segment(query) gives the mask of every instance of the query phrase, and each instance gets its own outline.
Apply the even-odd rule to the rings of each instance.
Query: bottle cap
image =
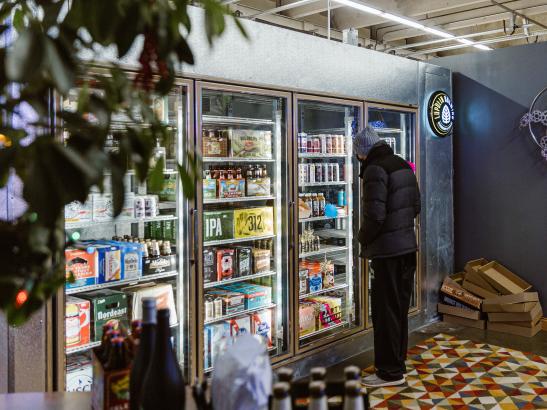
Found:
[[[290,386],[289,383],[283,382],[278,382],[274,384],[273,389],[273,394],[274,398],[279,399],[283,399],[287,397],[289,393]]]
[[[360,381],[354,380],[350,380],[345,382],[345,394],[348,396],[352,397],[356,397],[360,395],[362,390]]]
[[[154,324],[156,323],[156,299],[152,297],[146,297],[142,299],[143,323]]]
[[[361,372],[361,370],[356,366],[348,366],[344,368],[345,379],[348,380],[359,380]]]
[[[310,394],[312,398],[320,398],[324,396],[325,394],[325,383],[322,381],[314,381],[310,382],[309,387]]]
[[[292,369],[287,367],[281,367],[277,372],[277,376],[279,381],[281,382],[285,382],[289,383],[292,381],[293,377],[293,373],[294,373]]]
[[[316,381],[324,380],[326,376],[326,369],[323,367],[314,367],[310,370],[311,380]]]

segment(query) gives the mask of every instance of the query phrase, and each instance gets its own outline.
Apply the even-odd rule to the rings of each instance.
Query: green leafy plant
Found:
[[[163,162],[159,161],[152,170],[149,165],[155,142],[167,140],[171,131],[151,108],[153,99],[167,95],[173,86],[177,69],[182,63],[193,64],[194,57],[186,38],[192,29],[204,29],[210,44],[224,32],[227,18],[233,18],[228,8],[218,0],[199,0],[193,3],[205,9],[205,27],[193,28],[188,13],[189,2],[177,0],[5,0],[0,5],[0,30],[0,183],[3,188],[11,177],[23,185],[22,197],[26,203],[25,210],[9,221],[0,221],[0,307],[7,315],[9,323],[15,325],[23,323],[65,282],[64,249],[67,242],[64,229],[64,206],[73,201],[85,202],[92,186],[103,187],[104,171],[111,173],[114,214],[119,216],[124,202],[124,175],[128,169],[134,169],[138,178],[156,186],[161,183]],[[120,60],[141,43],[138,69],[133,73],[125,71],[116,63],[97,70],[90,70],[93,59],[102,49],[115,47]],[[192,193],[198,159],[190,157],[186,164],[177,165],[186,193]],[[52,100],[66,96],[77,89],[77,107],[70,111],[52,110]],[[125,125],[113,127],[113,116],[122,114],[128,120]],[[104,149],[107,140],[114,141],[118,149],[109,152]],[[233,19],[243,34],[240,22]],[[69,138],[60,138],[64,132]]]

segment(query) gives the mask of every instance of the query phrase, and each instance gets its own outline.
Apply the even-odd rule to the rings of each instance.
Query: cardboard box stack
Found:
[[[467,262],[464,272],[452,275],[444,280],[441,290],[441,302],[438,306],[438,311],[444,315],[442,319],[446,322],[481,328],[486,328],[495,331],[531,337],[539,332],[543,315],[538,293],[530,291],[531,285],[496,261],[489,261],[485,259],[478,259]]]

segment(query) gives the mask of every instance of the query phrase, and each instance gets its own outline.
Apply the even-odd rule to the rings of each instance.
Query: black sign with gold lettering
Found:
[[[440,137],[444,137],[451,133],[453,127],[454,117],[454,109],[453,104],[449,96],[444,92],[438,91],[433,93],[428,102],[428,122],[434,134]]]

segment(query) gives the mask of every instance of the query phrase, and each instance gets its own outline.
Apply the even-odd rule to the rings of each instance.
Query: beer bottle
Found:
[[[325,392],[326,388],[324,381],[312,381],[309,385],[310,397],[310,401],[309,405],[308,410],[328,410],[328,406],[326,394]]]
[[[95,353],[99,359],[100,358],[103,357],[103,354],[110,339],[108,335],[108,332],[114,329],[112,323],[107,323],[103,325],[102,330],[101,342],[100,347],[96,348]]]
[[[113,329],[108,331],[107,330],[106,336],[103,340],[104,345],[101,345],[101,349],[98,357],[100,361],[103,365],[104,366],[108,360],[110,356],[111,348],[111,341],[115,338],[119,337],[119,331]]]
[[[344,368],[345,381],[357,380],[360,380],[361,370],[356,366],[348,366]]]
[[[135,320],[131,322],[131,333],[126,339],[126,343],[130,354],[133,358],[136,353],[137,346],[139,342],[140,336],[142,329],[142,320]]]
[[[326,377],[326,369],[323,367],[313,367],[310,371],[311,380],[314,381],[324,381]]]
[[[151,297],[146,297],[142,299],[142,323],[140,339],[136,347],[136,352],[131,371],[130,378],[130,410],[139,410],[141,400],[143,383],[154,349],[156,334],[156,299]]]
[[[361,392],[361,383],[356,380],[345,381],[345,390],[344,405],[343,410],[364,410],[364,406],[363,399]]]
[[[112,338],[110,352],[108,360],[104,366],[105,370],[111,371],[124,369],[128,367],[130,363],[128,359],[128,355],[126,350],[126,346],[124,342],[124,339],[120,337],[117,337],[113,339]]]
[[[287,367],[281,367],[277,372],[278,381],[281,382],[291,383],[293,379],[293,374],[294,374],[292,369]]]
[[[271,409],[274,410],[291,410],[292,408],[291,399],[289,393],[289,389],[290,385],[286,382],[276,382],[273,387],[273,399]]]
[[[184,408],[185,400],[185,386],[182,374],[174,351],[171,342],[171,333],[169,323],[170,310],[166,309],[162,309],[157,311],[157,319],[156,338],[154,350],[142,387],[143,392],[141,406],[142,410],[179,410]]]

